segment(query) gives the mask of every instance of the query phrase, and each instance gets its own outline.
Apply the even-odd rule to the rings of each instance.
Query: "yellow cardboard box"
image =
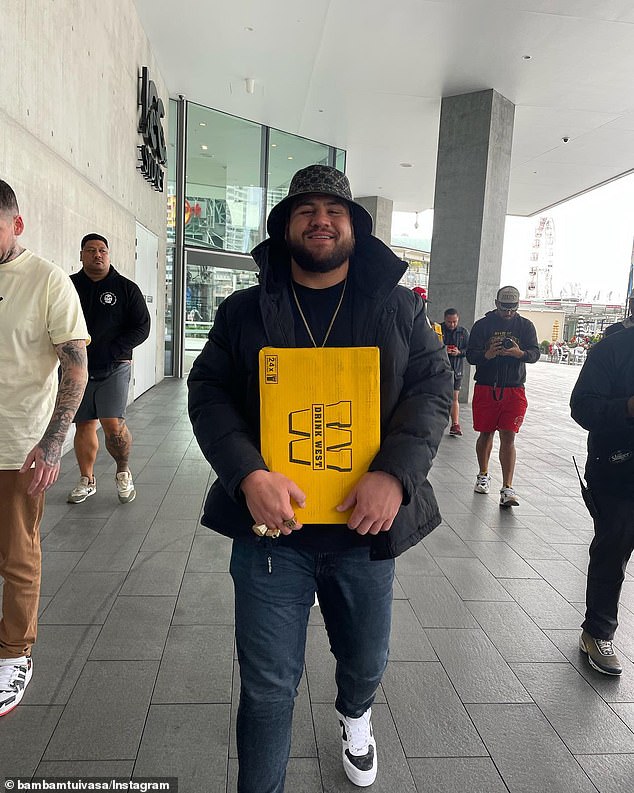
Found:
[[[331,348],[268,348],[261,349],[259,360],[260,390],[261,450],[268,467],[284,474],[294,481],[307,496],[305,509],[296,509],[297,516],[304,523],[346,523],[350,512],[338,513],[335,508],[367,470],[380,445],[380,372],[379,349],[375,347]]]

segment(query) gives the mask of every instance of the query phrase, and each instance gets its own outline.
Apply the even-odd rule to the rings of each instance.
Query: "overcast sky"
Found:
[[[624,303],[634,236],[634,175],[629,175],[559,205],[546,213],[554,220],[553,297],[559,297],[562,289],[569,293],[578,285],[579,296],[588,303],[600,294],[596,302]],[[501,283],[511,283],[517,286],[523,297],[525,293],[531,247],[540,216],[529,218],[508,217],[506,223]],[[418,229],[414,228],[416,217],[413,213],[394,213],[392,232],[393,236],[432,238],[433,214],[431,210],[418,214]]]

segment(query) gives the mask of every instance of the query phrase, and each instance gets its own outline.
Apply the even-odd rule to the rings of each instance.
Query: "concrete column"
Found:
[[[355,201],[365,208],[371,214],[373,221],[373,235],[380,239],[388,245],[391,245],[391,229],[392,223],[393,201],[389,199],[378,196],[360,197],[355,197]]]
[[[460,315],[460,324],[469,329],[485,312],[494,308],[494,299],[500,283],[504,231],[507,206],[514,113],[514,104],[493,90],[489,90],[449,97],[442,99],[436,176],[429,288],[429,313],[432,318],[440,322],[447,307],[456,307]],[[466,402],[472,390],[470,384],[472,373],[467,365],[460,400]]]

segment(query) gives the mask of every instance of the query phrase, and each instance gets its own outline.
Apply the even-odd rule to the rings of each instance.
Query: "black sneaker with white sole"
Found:
[[[359,718],[347,717],[336,711],[339,720],[342,736],[342,756],[344,770],[348,778],[353,784],[363,787],[373,784],[377,775],[377,765],[376,744],[373,733],[370,708]]]

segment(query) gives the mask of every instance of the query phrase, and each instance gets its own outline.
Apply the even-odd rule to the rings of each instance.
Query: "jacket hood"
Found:
[[[355,240],[355,250],[350,262],[350,276],[354,279],[355,289],[372,296],[382,289],[396,286],[408,268],[406,263],[399,259],[385,243],[372,235]],[[290,254],[285,242],[269,238],[254,248],[251,254],[259,269],[259,280],[265,291],[273,293],[287,289],[290,271]]]

